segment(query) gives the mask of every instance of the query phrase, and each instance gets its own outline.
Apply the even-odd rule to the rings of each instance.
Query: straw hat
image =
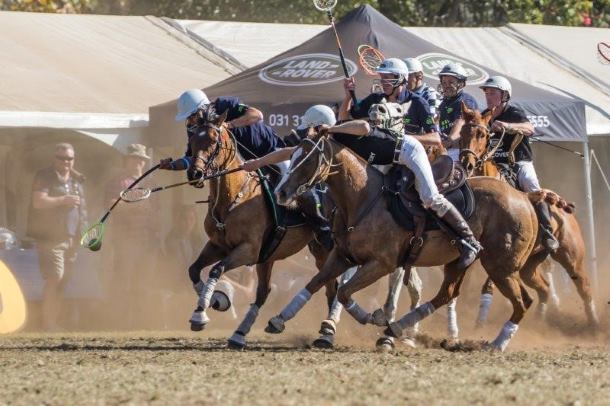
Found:
[[[147,155],[146,150],[146,146],[145,146],[141,144],[131,144],[127,147],[127,151],[126,156],[132,156],[148,160],[152,159],[151,158],[151,157]]]

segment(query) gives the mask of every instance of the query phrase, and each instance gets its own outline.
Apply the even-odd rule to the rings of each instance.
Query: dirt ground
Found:
[[[573,405],[610,404],[610,346],[605,339],[598,344],[542,347],[512,350],[502,354],[482,351],[449,352],[432,342],[413,351],[402,346],[392,353],[376,353],[371,343],[340,346],[333,351],[310,349],[308,343],[313,336],[269,336],[257,334],[247,350],[236,352],[225,349],[225,334],[215,333],[213,338],[207,333],[197,335],[189,332],[95,333],[53,335],[19,334],[0,338],[0,404],[340,404],[529,404],[568,404]]]

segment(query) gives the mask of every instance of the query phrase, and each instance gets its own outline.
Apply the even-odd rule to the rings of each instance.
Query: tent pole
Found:
[[[585,177],[586,199],[587,206],[588,228],[589,235],[588,238],[588,252],[590,275],[594,291],[597,291],[598,276],[596,246],[596,238],[594,218],[594,214],[591,179],[591,153],[588,138],[584,145],[584,155]]]

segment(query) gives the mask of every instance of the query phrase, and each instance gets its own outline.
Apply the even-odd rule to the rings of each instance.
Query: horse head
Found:
[[[199,179],[205,176],[209,176],[225,168],[228,164],[232,162],[236,155],[236,147],[232,140],[228,130],[224,124],[227,117],[227,112],[219,116],[208,114],[206,119],[202,120],[196,131],[189,136],[189,144],[193,163],[190,167],[187,173],[189,180]],[[195,184],[196,187],[202,187],[202,184]]]
[[[288,205],[297,197],[301,195],[319,183],[324,182],[331,173],[333,154],[332,145],[328,137],[327,129],[323,129],[317,132],[312,128],[310,128],[307,137],[303,138],[293,152],[291,157],[289,169],[276,187],[275,192],[278,203],[284,205]]]
[[[480,169],[485,160],[489,158],[486,155],[488,151],[490,136],[489,125],[493,112],[492,110],[482,115],[477,111],[469,108],[462,100],[461,107],[464,124],[461,129],[460,134],[460,161],[470,177],[476,169]]]

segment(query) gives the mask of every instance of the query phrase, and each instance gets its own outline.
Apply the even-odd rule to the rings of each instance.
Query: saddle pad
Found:
[[[263,193],[267,206],[274,221],[274,226],[295,227],[305,225],[305,219],[299,210],[291,210],[277,203],[274,191],[275,187],[279,181],[279,176],[272,170],[265,168],[259,173],[259,177],[263,189]]]
[[[426,218],[426,231],[440,229],[435,217],[427,210],[422,207],[419,201],[403,201],[398,195],[389,191],[386,195],[387,206],[393,218],[399,225],[407,230],[411,231],[415,230],[414,214],[419,215],[425,214]],[[446,198],[459,210],[463,217],[467,220],[471,217],[475,209],[475,201],[473,192],[467,182],[459,188],[445,195]]]

